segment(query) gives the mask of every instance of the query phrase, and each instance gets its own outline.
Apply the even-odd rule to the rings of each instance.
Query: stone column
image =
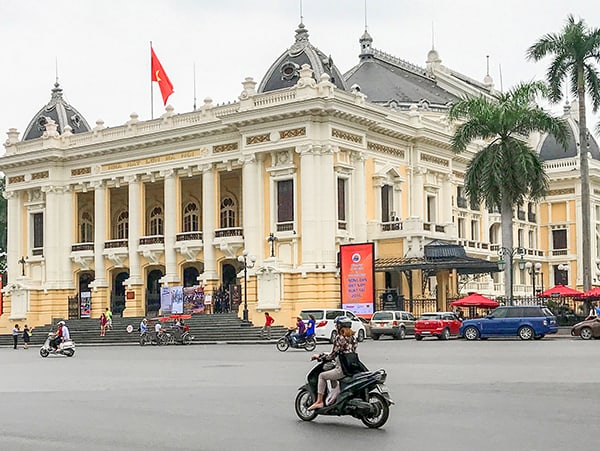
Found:
[[[61,223],[61,267],[60,272],[61,288],[66,289],[72,289],[75,287],[73,275],[72,263],[70,257],[73,242],[75,242],[75,236],[73,232],[73,220],[63,220]],[[73,218],[76,216],[74,212],[74,196],[71,186],[64,186],[60,201],[61,203],[61,214],[62,218]]]
[[[45,280],[45,288],[52,289],[60,288],[59,276],[61,265],[61,245],[61,236],[63,236],[62,225],[62,216],[59,192],[62,192],[62,187],[52,186],[42,186],[42,190],[45,194],[44,227],[44,249],[43,253],[45,260],[45,277],[42,275],[43,280]]]
[[[143,202],[141,195],[141,183],[137,175],[132,175],[125,178],[128,183],[128,196],[129,228],[128,242],[129,260],[129,278],[126,285],[139,285],[143,284],[143,280],[140,265],[140,257],[138,251],[139,241],[142,231],[142,216],[143,212],[142,208]]]
[[[452,213],[453,209],[452,200],[452,194],[451,174],[446,174],[442,176],[441,203],[442,208],[440,208],[441,214],[440,220],[440,224],[447,224],[452,223]]]
[[[427,171],[423,169],[415,169],[413,172],[413,180],[411,193],[412,205],[412,210],[410,216],[412,217],[422,219],[425,223],[424,210],[424,177]]]
[[[95,277],[94,284],[95,288],[108,286],[103,252],[104,250],[104,243],[106,239],[107,209],[107,185],[102,181],[92,182],[94,189],[94,273]]]
[[[160,175],[164,177],[164,241],[166,270],[165,279],[167,283],[179,282],[179,277],[177,269],[177,263],[175,246],[177,230],[177,216],[180,211],[177,192],[179,180],[172,169],[161,171]]]
[[[7,199],[7,218],[9,226],[7,236],[7,249],[1,251],[7,251],[7,265],[8,275],[14,281],[22,276],[21,266],[18,262],[24,254],[22,234],[24,228],[22,220],[23,216],[21,195],[21,192],[15,191],[3,191],[4,198]]]
[[[314,270],[319,262],[319,257],[321,254],[320,246],[321,242],[319,235],[321,227],[321,214],[323,211],[322,203],[315,201],[321,198],[321,193],[319,188],[318,177],[314,177],[317,169],[315,151],[312,145],[301,146],[296,148],[296,152],[300,153],[300,180],[301,216],[300,224],[302,265],[305,270]]]
[[[320,181],[320,191],[317,197],[312,198],[312,202],[318,206],[320,202],[321,231],[319,235],[320,241],[320,263],[329,269],[335,268],[337,261],[336,243],[337,221],[337,181],[334,170],[334,152],[338,150],[332,145],[322,146],[320,154],[317,158],[317,164]],[[320,198],[321,202],[316,200]]]
[[[260,166],[254,155],[249,155],[242,160],[243,164],[242,173],[242,183],[243,191],[242,195],[243,209],[243,223],[244,247],[249,254],[257,257],[258,261],[262,261],[263,250],[262,245],[264,239],[261,226],[262,215],[258,212],[263,212],[262,203],[262,199],[259,193],[261,181],[258,172]]]
[[[366,206],[367,202],[366,195],[367,191],[365,173],[365,158],[363,153],[357,152],[353,154],[354,166],[354,171],[352,179],[352,184],[349,191],[353,195],[354,199],[348,198],[348,206],[354,210],[353,230],[356,242],[366,242],[367,238],[367,211]],[[379,195],[379,203],[381,200],[381,195]]]
[[[214,245],[213,246],[216,221],[216,209],[215,170],[212,165],[208,165],[203,169],[202,182],[203,180],[202,200],[203,222],[202,226],[203,236],[204,264],[204,272],[202,278],[205,286],[207,281],[217,279],[218,275],[216,268],[216,261]]]

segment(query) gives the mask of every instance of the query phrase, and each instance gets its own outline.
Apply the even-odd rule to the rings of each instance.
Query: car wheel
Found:
[[[406,331],[404,327],[401,327],[399,331],[394,337],[396,339],[404,340],[406,337]]]
[[[380,336],[380,334],[372,334],[372,339],[375,340],[379,340]]]
[[[590,327],[583,327],[580,331],[580,335],[581,339],[586,340],[588,340],[592,338],[594,336]]]
[[[415,339],[418,341],[420,341],[424,338],[420,335],[415,335]]]
[[[450,333],[448,329],[444,329],[439,337],[439,339],[444,340],[448,340],[450,336]]]
[[[533,338],[535,334],[533,329],[531,327],[527,326],[522,326],[518,331],[518,336],[523,340],[529,340]]]
[[[479,338],[480,334],[477,328],[473,326],[468,326],[464,331],[463,335],[467,340],[471,341],[476,340]]]
[[[337,335],[337,331],[333,330],[331,333],[330,338],[330,343],[334,343],[335,339]]]
[[[360,342],[364,341],[365,335],[364,331],[362,329],[358,331],[357,337],[357,341]]]

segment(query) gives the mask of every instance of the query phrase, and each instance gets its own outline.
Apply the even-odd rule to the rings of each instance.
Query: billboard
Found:
[[[375,294],[375,290],[374,279],[375,275],[374,254],[374,243],[361,243],[361,244],[340,245],[340,262],[341,296],[342,308],[346,309],[360,316],[369,316],[373,314]]]

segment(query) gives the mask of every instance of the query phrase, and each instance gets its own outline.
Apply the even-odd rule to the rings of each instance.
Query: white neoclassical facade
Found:
[[[309,42],[305,26],[299,26],[294,44],[273,64],[260,84],[248,77],[236,102],[217,106],[208,98],[198,111],[176,114],[170,106],[160,118],[141,122],[135,113],[125,124],[108,128],[100,120],[91,128],[79,113],[64,101],[58,84],[53,90],[51,101],[35,116],[21,140],[17,129],[9,130],[0,168],[5,174],[8,205],[8,284],[4,290],[4,313],[0,318],[0,330],[8,330],[16,320],[38,325],[68,315],[68,298],[91,291],[91,317],[97,317],[108,305],[129,317],[158,312],[160,287],[201,285],[207,291],[240,283],[244,273],[238,258],[245,249],[257,262],[248,272],[247,295],[250,319],[256,321],[268,309],[285,324],[302,308],[340,305],[340,286],[337,256],[341,244],[373,242],[381,270],[376,277],[377,294],[390,289],[411,298],[437,297],[440,302],[472,290],[493,296],[503,294],[502,273],[474,278],[452,270],[437,274],[403,268],[399,262],[423,258],[425,245],[440,241],[462,245],[469,256],[495,262],[500,244],[500,214],[468,204],[464,196],[464,171],[478,145],[457,156],[449,146],[453,128],[446,115],[448,103],[464,94],[493,95],[493,84],[489,78],[480,83],[442,66],[437,51],[429,54],[426,69],[415,66],[372,48],[369,34],[362,35],[360,63],[344,75]],[[531,294],[534,285],[547,287],[562,281],[574,287],[581,283],[577,233],[580,221],[576,132],[571,153],[559,153],[549,137],[531,136],[531,143],[544,158],[551,181],[550,195],[541,203],[524,205],[515,211],[515,243],[525,249],[528,261],[543,264],[537,278],[514,267],[515,294]],[[390,69],[407,84],[386,101],[381,88],[368,93],[371,86],[385,87],[378,72]],[[593,141],[591,168],[594,206],[600,204],[600,152]],[[595,206],[593,220],[600,231],[600,214]],[[600,259],[596,238],[594,255]]]

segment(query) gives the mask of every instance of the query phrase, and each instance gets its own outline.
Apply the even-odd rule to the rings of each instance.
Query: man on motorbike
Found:
[[[53,351],[56,351],[63,340],[63,326],[65,323],[64,321],[60,321],[57,325],[57,330],[55,334],[54,333],[54,338],[52,339],[50,344]]]
[[[352,324],[350,319],[344,316],[338,316],[334,321],[336,325],[337,334],[333,344],[332,352],[324,356],[324,360],[330,361],[336,359],[336,366],[331,370],[320,373],[318,378],[317,393],[317,400],[307,410],[314,410],[324,407],[324,397],[326,386],[326,381],[331,379],[333,387],[337,387],[337,381],[345,376],[340,362],[339,355],[343,353],[352,353],[356,352],[357,342],[354,332],[351,328]],[[318,353],[312,356],[313,360],[319,358]]]
[[[139,328],[140,332],[140,336],[141,335],[147,332],[147,320],[145,317],[141,322]]]
[[[303,337],[304,333],[305,333],[306,327],[301,317],[299,316],[298,315],[296,324],[297,332],[293,334],[290,336],[292,346],[294,346],[298,344]]]
[[[314,316],[315,315],[309,314],[309,318],[305,334],[305,339],[309,338],[315,334],[315,330],[316,320]]]

